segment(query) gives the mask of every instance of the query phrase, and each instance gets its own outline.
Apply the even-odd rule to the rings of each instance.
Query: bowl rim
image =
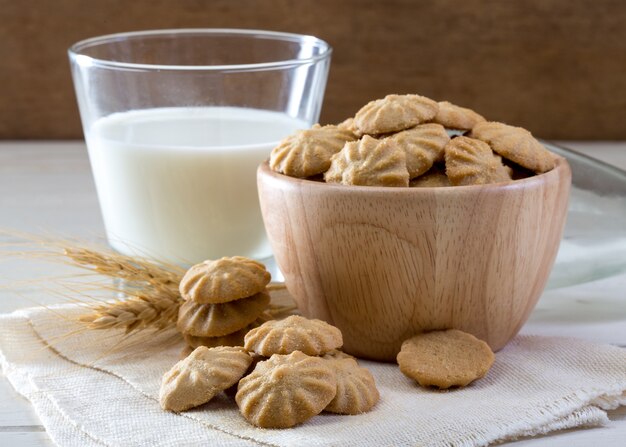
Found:
[[[482,192],[524,189],[532,187],[537,187],[551,181],[555,181],[563,175],[572,174],[567,160],[563,157],[555,155],[555,166],[552,170],[521,179],[503,182],[475,185],[470,185],[443,187],[398,187],[331,184],[302,178],[291,177],[273,170],[269,166],[269,159],[260,164],[257,170],[257,178],[266,177],[276,182],[297,187],[305,187],[317,190],[321,189],[328,192],[332,191],[344,193],[363,194],[372,194],[376,195],[393,193],[398,194],[418,195],[427,193],[446,194],[451,194],[463,192]]]

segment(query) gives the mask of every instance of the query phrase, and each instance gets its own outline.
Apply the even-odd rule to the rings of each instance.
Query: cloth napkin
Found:
[[[233,399],[222,394],[201,408],[179,414],[162,411],[157,400],[161,377],[178,359],[184,343],[175,332],[149,333],[126,337],[119,331],[85,331],[75,319],[82,309],[74,304],[49,308],[33,308],[0,316],[0,361],[4,372],[17,391],[30,400],[52,439],[60,446],[183,446],[202,445],[219,446],[477,446],[574,427],[603,425],[608,421],[605,410],[626,404],[626,349],[557,337],[519,336],[497,354],[495,364],[486,377],[465,388],[446,391],[423,389],[401,374],[397,365],[360,361],[374,376],[381,395],[380,401],[370,413],[354,416],[342,416],[324,413],[295,428],[282,430],[260,429],[249,425],[240,415]]]

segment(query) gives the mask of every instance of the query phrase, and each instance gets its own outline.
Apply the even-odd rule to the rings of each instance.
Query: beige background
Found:
[[[99,0],[0,0],[0,138],[82,138],[66,54],[67,47],[77,40],[101,34],[142,29],[189,27],[234,27],[268,29],[313,34],[328,41],[335,49],[321,122],[336,122],[354,113],[365,101],[391,93],[414,92],[472,107],[490,118],[525,126],[543,138],[580,139],[625,139],[626,131],[626,2],[619,0],[442,0],[432,1],[412,0]]]

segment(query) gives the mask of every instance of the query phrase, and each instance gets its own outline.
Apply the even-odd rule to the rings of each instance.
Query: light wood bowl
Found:
[[[547,173],[508,183],[474,186],[431,188],[390,188],[335,185],[292,178],[271,171],[266,162],[258,168],[258,187],[263,218],[276,261],[285,277],[286,285],[304,316],[322,319],[340,328],[343,333],[345,351],[356,356],[386,361],[394,361],[403,340],[423,331],[454,328],[469,332],[486,341],[495,350],[501,349],[522,327],[543,291],[556,256],[565,221],[571,180],[571,171],[566,161],[559,157],[555,169]]]

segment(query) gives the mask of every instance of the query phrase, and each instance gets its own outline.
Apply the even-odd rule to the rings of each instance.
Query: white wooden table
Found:
[[[102,238],[104,232],[85,148],[82,142],[6,142],[0,142],[0,229],[16,229],[21,231],[91,239]],[[523,331],[527,333],[574,336],[626,347],[626,274],[616,277],[582,285],[546,292]],[[16,393],[0,372],[0,447],[53,445],[28,402]],[[25,260],[21,261],[0,262],[0,312],[9,312],[18,308],[58,301],[55,296],[45,296],[35,287],[22,287],[20,295],[14,294],[6,285],[12,282],[57,274],[65,270],[62,266]],[[603,446],[626,446],[626,408],[610,412],[611,424],[607,427],[582,430],[571,430],[548,436],[519,441],[510,445],[517,446],[589,446],[593,443]],[[567,146],[626,169],[626,142],[585,143],[565,142]]]

